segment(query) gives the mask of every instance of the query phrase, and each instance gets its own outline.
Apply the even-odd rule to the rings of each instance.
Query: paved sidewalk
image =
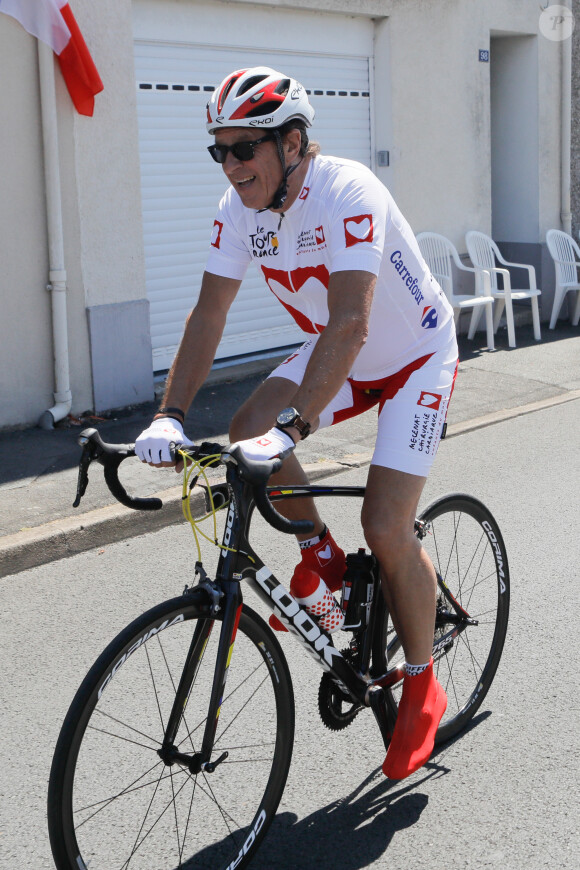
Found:
[[[148,531],[181,519],[180,480],[172,469],[155,470],[141,465],[136,459],[125,462],[120,476],[129,492],[135,495],[161,495],[165,505],[162,511],[147,514],[131,511],[117,504],[108,491],[97,466],[91,468],[89,486],[79,509],[73,509],[80,449],[75,442],[82,428],[96,424],[105,440],[112,442],[132,442],[147,424],[157,405],[153,403],[122,411],[103,421],[86,420],[80,425],[61,425],[52,431],[34,429],[0,433],[0,578],[46,562]],[[486,352],[484,334],[479,332],[472,343],[460,337],[460,367],[448,419],[448,437],[554,404],[580,400],[580,328],[561,321],[553,332],[542,323],[542,342],[534,342],[531,326],[518,326],[516,331],[517,349],[508,349],[506,329],[498,331],[495,353]],[[298,452],[313,481],[345,467],[365,466],[371,459],[377,413],[373,410],[360,417],[320,432],[299,445]],[[264,370],[225,372],[201,391],[188,415],[186,430],[192,438],[227,442],[227,425],[234,411],[273,366],[271,360]]]

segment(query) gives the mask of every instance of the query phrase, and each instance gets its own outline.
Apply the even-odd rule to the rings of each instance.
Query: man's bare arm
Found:
[[[177,407],[186,412],[198,391],[205,381],[211,368],[224,328],[228,311],[238,291],[241,281],[224,278],[205,271],[203,278],[199,299],[187,320],[183,337],[168,377],[162,405],[166,407]]]
[[[293,404],[306,420],[314,423],[320,413],[336,394],[348,376],[355,360],[366,340],[368,332],[368,323],[377,276],[365,271],[352,270],[333,273],[330,277],[328,293],[329,319],[328,324],[318,340],[307,367],[304,378],[294,397]]]

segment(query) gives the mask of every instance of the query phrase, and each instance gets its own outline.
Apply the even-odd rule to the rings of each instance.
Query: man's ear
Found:
[[[301,145],[301,134],[299,129],[291,129],[286,135],[284,145],[287,156],[292,159],[299,155]]]

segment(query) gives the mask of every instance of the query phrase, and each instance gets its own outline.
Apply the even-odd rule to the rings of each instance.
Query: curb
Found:
[[[492,412],[486,415],[466,421],[449,425],[446,437],[450,438],[511,419],[528,414],[580,399],[580,389],[570,391],[524,405]]]
[[[5,577],[98,547],[146,534],[184,520],[182,512],[182,490],[180,485],[155,494],[163,501],[163,509],[151,512],[135,511],[117,504],[96,509],[74,517],[52,521],[42,526],[7,535],[0,540],[0,579]],[[366,462],[358,463],[321,462],[303,466],[311,482]],[[198,516],[205,512],[204,493],[197,489],[191,496],[192,515]],[[212,480],[212,484],[226,480],[222,477]]]
[[[53,521],[41,526],[11,534],[0,539],[0,579],[17,573],[98,547],[146,534],[184,520],[181,509],[182,497],[181,486],[176,486],[155,494],[163,501],[163,509],[155,512],[136,512],[117,504],[93,510],[77,516]],[[498,410],[477,418],[449,425],[447,432],[448,439],[521,416],[580,399],[580,388],[514,408]],[[366,466],[370,463],[372,455],[370,451],[355,461],[323,461],[303,466],[310,482],[339,473],[348,469]],[[198,516],[205,512],[204,494],[200,489],[191,494],[192,515]],[[224,481],[223,477],[211,482]]]

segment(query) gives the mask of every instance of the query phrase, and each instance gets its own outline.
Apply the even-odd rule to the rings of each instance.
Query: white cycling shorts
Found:
[[[358,415],[378,404],[378,428],[372,464],[424,477],[428,475],[439,445],[456,376],[458,361],[456,340],[454,335],[445,348],[421,357],[394,374],[375,381],[365,382],[348,379],[320,415],[318,428],[323,428]],[[268,377],[281,377],[300,385],[316,341],[310,339],[275,369]]]

